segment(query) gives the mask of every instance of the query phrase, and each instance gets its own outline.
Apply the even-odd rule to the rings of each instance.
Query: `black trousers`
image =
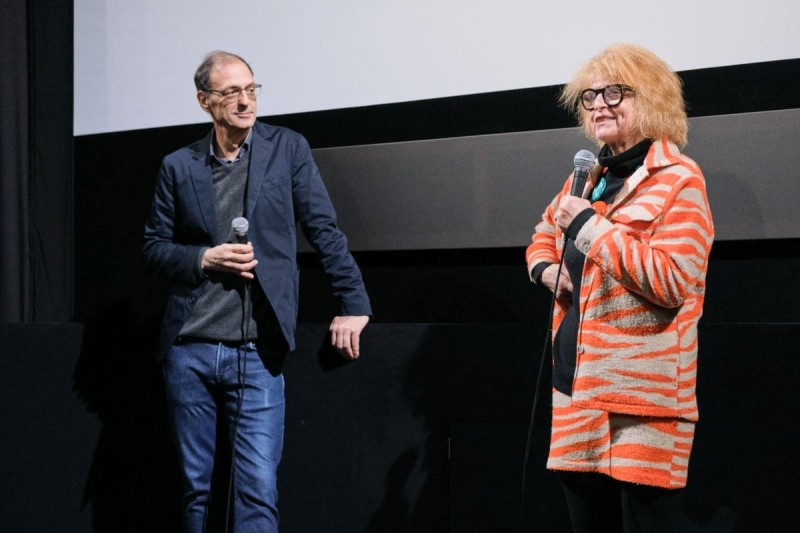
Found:
[[[575,533],[676,533],[680,504],[681,489],[668,489],[619,481],[602,474],[577,472],[559,472],[569,511],[571,522]]]

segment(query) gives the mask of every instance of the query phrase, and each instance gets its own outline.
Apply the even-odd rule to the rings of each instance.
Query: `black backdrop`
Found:
[[[283,531],[292,532],[404,531],[515,532],[521,520],[521,478],[535,374],[544,327],[534,323],[472,324],[373,324],[364,334],[362,359],[354,364],[337,364],[325,348],[326,324],[300,324],[298,350],[286,361],[287,413],[284,459],[279,474]],[[179,491],[175,456],[166,430],[160,374],[154,360],[143,355],[151,351],[157,329],[140,325],[123,305],[107,310],[106,319],[85,324],[0,325],[0,340],[7,349],[0,365],[0,401],[4,410],[3,438],[0,442],[0,506],[7,532],[171,532],[179,530]],[[717,532],[794,531],[800,514],[793,500],[800,467],[794,457],[800,431],[794,420],[800,402],[793,386],[800,373],[796,352],[800,330],[793,324],[702,324],[700,331],[702,356],[698,377],[701,414],[681,509],[681,530]],[[558,484],[543,467],[548,441],[548,409],[544,401],[534,425],[524,502],[524,531],[566,532],[566,515]]]
[[[73,271],[73,230],[72,57],[72,0],[44,0],[40,1],[6,0],[0,8],[0,45],[3,51],[0,60],[0,217],[2,224],[0,239],[0,321],[17,322],[49,322],[68,321],[73,311],[74,280]]]

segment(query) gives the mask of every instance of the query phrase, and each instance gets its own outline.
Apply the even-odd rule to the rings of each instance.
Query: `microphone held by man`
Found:
[[[242,244],[247,244],[248,240],[247,235],[249,228],[249,223],[247,219],[243,217],[237,217],[232,220],[231,225],[232,229],[234,233],[236,242]]]

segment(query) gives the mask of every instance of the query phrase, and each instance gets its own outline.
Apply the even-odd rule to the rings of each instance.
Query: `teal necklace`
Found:
[[[610,148],[607,144],[603,146],[598,155],[598,162],[606,171],[596,184],[591,194],[592,202],[600,201],[604,196],[609,188],[609,198],[611,202],[622,184],[618,182],[618,178],[626,179],[631,175],[641,166],[652,143],[651,139],[645,139],[621,154],[613,155]]]
[[[598,183],[594,188],[591,194],[591,198],[593,202],[599,201],[606,189],[607,183],[605,176],[603,176]]]

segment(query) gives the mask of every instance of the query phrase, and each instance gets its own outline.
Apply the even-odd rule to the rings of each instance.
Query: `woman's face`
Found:
[[[602,94],[598,94],[593,104],[593,110],[588,112],[590,125],[593,129],[596,139],[602,143],[608,144],[614,154],[620,154],[640,142],[644,138],[634,138],[631,133],[633,126],[633,120],[635,115],[634,94],[626,91],[621,102],[610,108],[604,101]],[[591,87],[596,89],[605,87],[615,82],[599,78],[593,80]]]

